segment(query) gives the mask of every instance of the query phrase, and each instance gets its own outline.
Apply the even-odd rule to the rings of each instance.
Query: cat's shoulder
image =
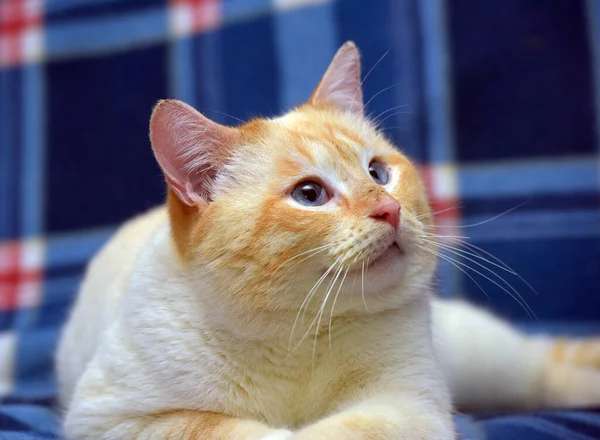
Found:
[[[90,268],[97,266],[111,266],[116,263],[122,265],[125,261],[132,262],[141,249],[148,241],[155,231],[168,223],[168,214],[165,206],[158,206],[131,218],[122,224],[113,234],[91,261]]]

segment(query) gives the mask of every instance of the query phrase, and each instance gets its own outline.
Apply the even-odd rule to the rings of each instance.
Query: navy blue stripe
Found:
[[[63,1],[63,8],[58,1],[48,2],[46,14],[48,24],[55,24],[61,22],[83,20],[93,18],[99,18],[103,16],[108,16],[136,12],[150,7],[161,6],[166,6],[166,0],[140,0],[130,1],[112,0],[92,1],[86,0],[85,2],[81,1]]]
[[[1,188],[0,197],[0,239],[13,239],[18,237],[20,232],[19,222],[20,202],[18,196],[21,191],[21,179],[19,179],[19,172],[23,147],[23,134],[21,130],[23,111],[23,68],[3,70],[1,75],[2,91],[1,105],[3,126],[0,135],[3,139],[2,151],[0,151],[0,184]]]
[[[261,116],[272,116],[279,113],[279,70],[274,41],[275,30],[272,16],[268,15],[226,26],[221,30],[222,54],[220,70],[223,75],[225,112],[235,117],[245,120]]]
[[[80,276],[84,271],[86,267],[88,262],[87,261],[80,264],[71,264],[64,266],[55,266],[47,267],[45,271],[44,275],[47,280],[64,277]]]
[[[512,197],[490,198],[466,199],[462,200],[460,209],[462,216],[467,217],[486,214],[489,214],[490,218],[513,208],[519,206],[511,215],[518,215],[522,212],[547,210],[558,211],[571,211],[594,210],[600,209],[600,198],[597,193],[586,193],[584,194],[545,194],[528,197]]]

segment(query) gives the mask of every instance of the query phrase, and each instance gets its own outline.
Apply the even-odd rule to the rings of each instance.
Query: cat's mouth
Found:
[[[367,267],[371,268],[371,267],[389,262],[391,260],[396,259],[403,256],[405,252],[397,241],[393,241],[383,252],[371,260],[367,262]]]
[[[404,256],[406,252],[402,245],[395,240],[386,247],[384,247],[379,251],[366,258],[361,262],[355,262],[349,267],[350,273],[365,271],[368,269],[370,271],[381,268],[385,270],[389,266],[396,262]],[[323,275],[324,275],[332,270],[330,266],[329,270],[323,269]]]

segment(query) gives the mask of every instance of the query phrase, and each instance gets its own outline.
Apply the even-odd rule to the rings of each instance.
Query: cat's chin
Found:
[[[377,272],[390,270],[395,264],[397,264],[400,262],[405,253],[399,244],[395,240],[384,252],[368,264],[365,270],[372,273]]]

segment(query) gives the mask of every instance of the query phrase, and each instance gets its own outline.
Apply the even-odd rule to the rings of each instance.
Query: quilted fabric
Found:
[[[163,201],[164,183],[151,153],[147,135],[150,111],[157,99],[172,97],[186,101],[222,124],[258,115],[271,116],[302,102],[311,92],[337,48],[350,38],[362,49],[368,114],[379,119],[389,136],[421,166],[443,234],[469,236],[472,243],[506,262],[540,293],[536,295],[508,269],[483,263],[511,283],[523,298],[466,254],[456,262],[442,261],[438,283],[441,296],[464,295],[527,327],[588,333],[599,329],[600,308],[596,306],[600,283],[600,145],[598,141],[600,97],[600,3],[596,0],[489,0],[52,0],[0,0],[0,399],[0,439],[43,439],[58,435],[58,422],[48,406],[57,392],[52,371],[52,352],[87,261],[123,220]],[[600,439],[599,414],[591,411],[457,418],[465,439]]]

